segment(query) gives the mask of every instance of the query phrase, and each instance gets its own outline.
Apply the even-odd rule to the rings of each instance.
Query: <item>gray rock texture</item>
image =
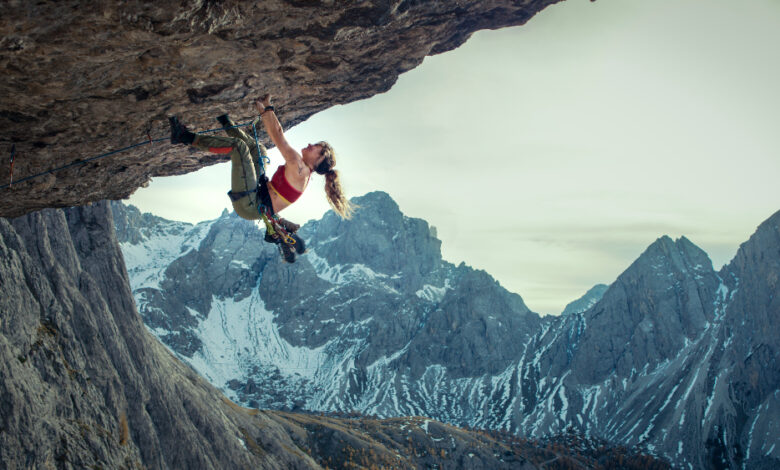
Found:
[[[405,217],[385,193],[371,193],[356,201],[363,207],[350,222],[330,214],[301,228],[311,250],[292,265],[281,264],[277,253],[260,242],[262,232],[253,224],[225,215],[211,224],[197,252],[170,255],[178,263],[204,261],[164,275],[180,277],[147,288],[169,299],[192,289],[184,284],[207,286],[212,305],[208,312],[193,300],[187,304],[195,319],[173,331],[219,338],[186,351],[164,337],[170,331],[163,329],[156,334],[210,377],[234,399],[253,405],[290,410],[360,411],[381,416],[423,415],[454,424],[509,431],[525,437],[546,438],[574,429],[586,436],[645,450],[685,468],[763,468],[778,462],[778,434],[777,283],[780,259],[777,213],[761,226],[727,267],[716,273],[707,255],[686,238],[660,237],[587,309],[556,318],[541,318],[529,311],[519,296],[507,292],[486,273],[442,261],[439,242],[425,221]],[[241,365],[229,379],[212,373],[221,357]],[[190,278],[194,269],[222,273],[230,282]],[[139,299],[142,311],[157,311],[165,317],[165,310],[148,297]],[[203,328],[218,314],[220,330]],[[266,312],[240,320],[243,311]],[[222,332],[252,330],[250,336]],[[220,233],[226,230],[236,235],[235,241]]]
[[[322,284],[322,294],[314,294],[318,298],[316,312],[308,308],[306,318],[335,318],[336,323],[368,321],[365,338],[370,346],[360,357],[358,363],[367,366],[402,349],[407,349],[397,360],[397,367],[407,368],[417,377],[429,364],[440,364],[458,376],[471,376],[482,373],[486,364],[494,372],[508,365],[520,346],[539,325],[539,316],[528,309],[520,296],[506,291],[488,274],[463,265],[457,266],[442,260],[439,240],[434,235],[434,230],[424,220],[405,217],[387,193],[373,192],[354,200],[361,208],[353,220],[342,220],[329,211],[321,220],[307,225],[300,231],[317,257],[308,260],[322,274],[322,266],[339,267],[338,274],[325,276],[329,282]],[[299,295],[312,295],[305,277],[290,288],[290,295],[267,300],[267,307],[275,308],[277,300],[295,304]],[[362,278],[371,281],[371,291],[365,292],[366,282],[352,282],[350,272],[360,271],[365,265],[371,274]],[[332,303],[352,299],[347,315],[333,308]],[[260,287],[276,288],[278,280],[272,273],[263,279]],[[333,300],[323,297],[336,283],[339,291],[329,293]],[[287,324],[283,313],[279,323]],[[302,270],[297,268],[292,275],[297,276]],[[311,330],[312,324],[302,325]],[[353,280],[361,280],[359,273]]]
[[[389,90],[400,74],[419,65],[424,57],[458,48],[474,31],[522,24],[555,0],[414,1],[410,0],[378,0],[355,2],[268,0],[261,2],[230,0],[217,2],[161,0],[86,4],[76,1],[41,1],[33,3],[16,0],[3,3],[0,36],[0,153],[9,156],[12,143],[18,151],[13,175],[19,180],[73,163],[69,168],[51,173],[0,189],[0,216],[13,217],[41,208],[75,206],[98,200],[125,198],[154,176],[179,175],[226,160],[224,155],[210,155],[161,142],[142,146],[94,162],[86,159],[168,134],[167,115],[178,114],[198,131],[216,127],[214,117],[228,111],[240,122],[252,116],[251,100],[266,92],[272,93],[282,123],[288,128],[329,107],[361,99]],[[4,158],[0,173],[9,175],[8,159]]]
[[[780,297],[780,211],[759,226],[747,242],[742,244],[736,256],[720,273],[729,301],[722,313],[721,327],[717,331],[724,348],[713,351],[708,372],[707,384],[712,393],[703,417],[708,426],[706,436],[708,447],[707,459],[712,465],[723,468],[740,466],[746,462],[759,468],[772,468],[780,459],[778,440],[780,434]]]
[[[233,408],[220,393],[172,355],[146,332],[135,309],[107,203],[92,207],[63,211],[47,210],[12,220],[0,219],[1,278],[2,282],[0,337],[0,461],[5,468],[226,468],[308,468],[317,466],[312,458],[283,449],[296,447],[284,427],[263,415],[251,416]],[[251,448],[253,441],[263,452]]]
[[[720,281],[706,254],[684,237],[675,242],[670,237],[662,237],[650,246],[616,281],[586,316],[587,328],[579,339],[579,351],[572,359],[572,366],[578,379],[589,384],[600,382],[614,372],[621,377],[627,377],[645,367],[654,368],[664,361],[674,358],[686,343],[699,335],[714,316],[714,297]]]

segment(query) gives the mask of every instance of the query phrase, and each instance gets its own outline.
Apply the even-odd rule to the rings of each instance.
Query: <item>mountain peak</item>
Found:
[[[684,236],[674,240],[667,235],[663,235],[650,245],[631,266],[626,273],[641,266],[648,267],[656,271],[660,270],[666,273],[670,271],[686,271],[690,269],[697,271],[710,272],[714,271],[708,254]]]
[[[400,212],[400,208],[393,198],[386,192],[377,190],[367,193],[362,196],[359,196],[352,199],[353,203],[361,207],[372,208],[377,207],[391,210],[393,209]]]
[[[399,275],[412,286],[423,276],[437,267],[441,261],[441,242],[435,235],[435,231],[425,220],[405,216],[390,195],[381,191],[374,191],[351,200],[358,206],[352,219],[347,220],[339,218],[333,211],[329,212],[320,220],[308,224],[301,230],[313,251],[332,265],[341,264],[358,264],[366,266],[376,272],[388,275]]]

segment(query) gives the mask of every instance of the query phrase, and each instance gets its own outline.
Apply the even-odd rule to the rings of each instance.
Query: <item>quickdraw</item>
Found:
[[[283,242],[291,246],[295,246],[296,241],[282,225],[279,221],[279,216],[271,213],[271,212],[266,206],[261,203],[258,203],[258,210],[265,225],[268,234],[272,236],[279,234],[281,236]]]

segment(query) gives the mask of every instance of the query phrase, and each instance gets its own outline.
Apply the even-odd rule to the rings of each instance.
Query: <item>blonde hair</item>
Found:
[[[345,219],[350,219],[356,207],[345,197],[341,184],[338,171],[334,169],[336,163],[334,150],[331,145],[323,141],[318,143],[322,148],[322,155],[325,157],[316,168],[314,172],[325,176],[325,187],[326,197],[333,210],[341,217]]]

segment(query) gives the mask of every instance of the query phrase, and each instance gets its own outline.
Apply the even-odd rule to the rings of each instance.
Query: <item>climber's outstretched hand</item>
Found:
[[[255,105],[258,111],[262,113],[266,107],[271,106],[271,95],[269,94],[265,94],[260,98],[255,101]]]
[[[259,113],[263,124],[267,132],[273,143],[279,150],[287,163],[292,163],[296,168],[299,164],[303,165],[300,153],[291,146],[287,141],[284,135],[284,131],[274,112],[266,111],[267,107],[271,106],[271,99],[270,94],[265,94],[254,102]]]

